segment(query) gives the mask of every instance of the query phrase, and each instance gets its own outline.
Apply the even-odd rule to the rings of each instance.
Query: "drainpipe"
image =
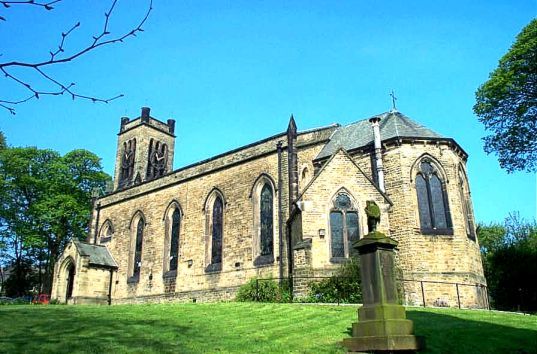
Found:
[[[370,121],[373,130],[374,136],[375,163],[375,168],[377,176],[377,180],[379,189],[383,192],[385,192],[384,170],[381,149],[381,143],[380,130],[379,123],[381,119],[380,117],[374,117],[368,120]]]
[[[279,276],[281,282],[283,278],[283,225],[282,202],[282,187],[283,183],[282,178],[282,141],[278,141],[277,145],[278,161],[278,222],[278,228],[279,250]]]
[[[114,270],[112,269],[110,269],[109,285],[108,292],[108,305],[111,305],[112,301],[111,296],[112,288],[113,274]]]
[[[98,203],[96,203],[95,209],[97,213],[96,218],[95,228],[94,233],[93,244],[97,244],[98,229],[99,223],[100,211],[100,207],[101,205],[99,201]]]

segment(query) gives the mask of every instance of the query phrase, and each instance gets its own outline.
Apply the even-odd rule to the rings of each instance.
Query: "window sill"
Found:
[[[101,237],[100,240],[100,244],[102,244],[110,242],[112,238],[110,237]]]
[[[331,263],[340,264],[345,263],[350,260],[348,259],[350,258],[345,257],[331,257],[330,260]]]
[[[138,274],[127,278],[127,284],[135,284],[139,283],[139,274]]]
[[[453,236],[453,230],[452,228],[434,229],[422,229],[424,228],[420,229],[421,233],[425,235],[440,235]]]
[[[220,272],[222,269],[222,263],[217,263],[213,264],[210,264],[205,268],[205,272],[208,273]]]
[[[272,255],[259,255],[254,261],[254,266],[259,267],[259,266],[272,265],[274,262],[274,256]]]
[[[163,274],[163,278],[165,279],[176,278],[177,276],[177,270],[171,270],[173,271],[168,271]]]

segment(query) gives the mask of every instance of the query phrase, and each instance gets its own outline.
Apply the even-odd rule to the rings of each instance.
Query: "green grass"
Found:
[[[287,304],[220,303],[216,304],[182,304],[95,306],[0,306],[0,353],[224,353],[344,353],[345,351],[338,343],[349,334],[351,323],[356,320],[356,306],[330,306]],[[537,353],[537,316],[527,316],[516,314],[469,310],[408,308],[406,313],[414,322],[416,334],[426,336],[427,353]]]

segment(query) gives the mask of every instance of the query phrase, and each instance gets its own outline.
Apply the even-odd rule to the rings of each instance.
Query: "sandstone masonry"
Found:
[[[144,108],[140,117],[132,120],[123,117],[118,138],[114,190],[96,200],[87,243],[70,243],[56,265],[52,296],[61,301],[77,303],[126,303],[174,301],[212,301],[232,299],[238,288],[252,278],[293,278],[295,296],[305,295],[311,277],[331,275],[351,254],[351,239],[367,235],[366,201],[374,201],[381,209],[380,231],[399,241],[397,260],[404,283],[406,303],[421,304],[425,298],[427,304],[445,306],[486,307],[485,282],[475,229],[466,170],[466,153],[453,139],[442,137],[395,111],[379,115],[385,185],[379,186],[373,147],[373,133],[369,121],[363,120],[344,127],[337,125],[299,132],[292,117],[287,131],[201,162],[172,171],[174,146],[174,121],[162,122],[152,117],[148,108]],[[172,221],[175,210],[181,218]],[[428,222],[438,226],[430,229]]]

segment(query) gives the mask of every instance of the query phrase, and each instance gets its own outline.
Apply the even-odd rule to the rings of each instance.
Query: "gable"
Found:
[[[339,148],[323,166],[301,193],[297,200],[299,202],[310,199],[315,195],[322,194],[342,187],[348,189],[352,189],[361,195],[370,197],[370,200],[380,200],[381,203],[393,204],[389,197],[381,191],[369,176],[357,165],[353,159],[343,148]]]

